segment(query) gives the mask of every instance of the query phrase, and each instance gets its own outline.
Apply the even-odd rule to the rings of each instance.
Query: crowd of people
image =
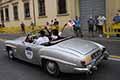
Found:
[[[30,35],[27,36],[27,37],[25,41],[27,42],[31,42],[29,43],[33,42],[37,44],[41,44],[46,43],[52,41],[57,40],[62,38],[60,33],[59,30],[59,22],[56,18],[53,20],[51,20],[51,23],[47,22],[46,23],[43,29],[41,30],[40,31],[37,37],[36,39],[35,37],[34,41]],[[49,34],[46,34],[47,33]]]
[[[57,18],[54,19],[49,22],[46,22],[45,26],[44,24],[44,29],[43,29],[39,32],[40,34],[39,38],[35,41],[37,42],[35,43],[40,44],[44,42],[49,42],[51,40],[56,40],[62,38],[61,34],[62,36],[62,34],[66,29],[67,28],[71,28],[71,32],[69,33],[74,32],[74,35],[77,37],[83,37],[83,33],[81,29],[81,24],[80,17],[77,16],[73,19],[72,19],[65,23],[64,27],[60,30],[59,27],[60,29],[59,24],[59,20],[58,22]],[[97,20],[93,19],[93,18],[91,15],[88,21],[88,30],[90,34],[92,34],[93,37],[94,35],[94,25],[96,25],[96,29],[102,36],[102,28],[105,22],[106,18],[104,16],[100,16],[95,19]],[[21,26],[21,28],[24,33],[25,31],[25,25],[22,21]],[[31,38],[30,41],[28,40],[25,40],[30,42],[31,42]],[[45,33],[47,32],[48,34],[46,35]],[[33,23],[30,24],[33,26]],[[29,37],[27,38],[29,39]]]
[[[96,32],[100,35],[98,36],[101,37],[103,36],[103,26],[105,25],[106,19],[104,16],[95,16],[95,18],[92,17],[94,16],[90,16],[87,22],[86,22],[88,25],[88,30],[89,34],[93,37],[94,36],[94,32]],[[71,27],[72,27],[74,32],[77,37],[79,37],[77,36],[83,37],[83,33],[81,27],[81,22],[80,17],[76,16],[75,19],[72,19],[68,21],[69,22],[64,25]]]
[[[73,19],[68,20],[68,22],[66,22],[64,26],[60,31],[59,27],[60,29],[59,24],[59,20],[58,22],[57,18],[54,19],[49,22],[46,22],[45,26],[44,24],[44,29],[43,29],[39,32],[40,34],[39,38],[36,40],[36,43],[39,44],[46,42],[49,42],[51,40],[56,40],[62,38],[62,36],[61,36],[65,29],[67,28],[71,28],[71,31],[75,33],[73,34],[77,37],[83,37],[83,33],[81,29],[81,22],[80,17],[77,16]],[[99,34],[99,37],[102,37],[103,35],[103,28],[106,22],[106,20],[105,16],[94,16],[96,17],[90,16],[87,22],[86,22],[88,25],[88,30],[89,36],[90,34],[93,38],[96,32],[97,33]],[[120,23],[120,16],[119,14],[115,14],[117,15],[113,17],[113,21],[115,25],[116,24]],[[25,25],[22,21],[21,26],[21,28],[24,33],[25,31]],[[32,29],[34,29],[34,24],[31,22]],[[46,36],[46,32],[48,33]]]
[[[94,32],[96,32],[100,35],[98,36],[101,37],[103,36],[103,28],[105,24],[106,20],[107,19],[103,16],[95,16],[95,17],[94,19],[91,15],[90,18],[88,20],[88,30],[91,35],[94,36]]]

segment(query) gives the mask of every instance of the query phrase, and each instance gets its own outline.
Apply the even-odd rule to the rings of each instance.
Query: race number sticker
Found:
[[[29,47],[28,46],[25,50],[25,54],[28,59],[32,59],[33,57],[33,52],[31,48]]]

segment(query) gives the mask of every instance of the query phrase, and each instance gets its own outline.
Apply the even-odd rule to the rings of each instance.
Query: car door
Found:
[[[20,46],[21,50],[20,52],[23,54],[20,54],[20,58],[25,61],[35,64],[40,64],[39,59],[39,51],[42,47],[43,48],[45,47],[41,45],[32,44],[34,43],[24,42],[23,45]]]

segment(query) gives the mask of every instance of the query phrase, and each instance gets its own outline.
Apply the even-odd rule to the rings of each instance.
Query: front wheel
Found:
[[[45,64],[45,68],[48,73],[53,76],[58,77],[60,75],[60,71],[58,66],[56,62],[48,60],[47,60]]]
[[[13,60],[14,58],[14,51],[11,49],[9,49],[8,52],[8,58]]]

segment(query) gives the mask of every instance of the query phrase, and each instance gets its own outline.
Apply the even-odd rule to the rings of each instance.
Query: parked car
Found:
[[[67,73],[92,73],[93,71],[93,69],[97,69],[97,65],[104,60],[107,60],[108,56],[109,58],[109,54],[108,52],[104,46],[98,43],[92,41],[80,39],[81,38],[69,37],[65,37],[55,41],[50,41],[49,43],[45,43],[40,45],[36,44],[33,42],[27,42],[25,41],[26,37],[21,37],[14,40],[9,40],[5,41],[6,52],[7,52],[9,58],[12,59],[17,58],[19,59],[30,63],[39,65],[47,71],[50,75],[57,76],[62,72]]]

